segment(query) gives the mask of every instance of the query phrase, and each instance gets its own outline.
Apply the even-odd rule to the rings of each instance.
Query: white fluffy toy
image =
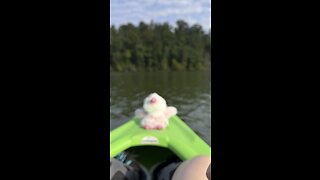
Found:
[[[160,96],[156,93],[153,93],[144,99],[143,109],[138,109],[134,112],[136,117],[141,119],[141,125],[143,128],[148,130],[155,129],[161,130],[167,127],[169,123],[169,118],[172,116],[177,114],[177,109],[174,107],[167,107],[167,105],[165,99]]]

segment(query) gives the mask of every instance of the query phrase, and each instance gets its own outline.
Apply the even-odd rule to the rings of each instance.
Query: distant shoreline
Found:
[[[190,70],[186,69],[180,70],[167,69],[169,70],[153,69],[149,70],[147,69],[131,70],[118,71],[110,68],[110,72],[210,72],[211,70],[211,66],[210,68],[204,69],[196,69]]]
[[[141,22],[136,26],[130,23],[123,25],[118,28],[112,26],[110,29],[110,57],[109,61],[110,65],[110,71],[147,71],[164,70],[162,71],[206,70],[210,69],[212,59],[211,52],[211,30],[207,33],[203,30],[201,26],[196,24],[191,26],[186,22],[178,19],[176,28],[171,27],[168,23],[154,23],[146,24]]]

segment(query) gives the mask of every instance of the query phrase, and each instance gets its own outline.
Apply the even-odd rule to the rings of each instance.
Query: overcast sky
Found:
[[[110,26],[113,25],[117,26],[130,22],[136,25],[141,21],[148,23],[152,20],[157,23],[169,22],[174,27],[176,22],[179,19],[185,20],[190,26],[196,23],[201,25],[203,29],[207,31],[211,28],[211,0],[110,0]]]

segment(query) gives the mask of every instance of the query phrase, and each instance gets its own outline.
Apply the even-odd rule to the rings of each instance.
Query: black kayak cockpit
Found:
[[[125,176],[129,176],[133,178],[138,175],[140,180],[154,180],[167,179],[171,179],[172,176],[175,170],[182,161],[169,149],[157,146],[136,146],[130,148],[123,152],[119,154],[111,161],[115,161],[114,165],[122,164],[126,170],[122,167],[113,167],[115,173],[122,174]]]

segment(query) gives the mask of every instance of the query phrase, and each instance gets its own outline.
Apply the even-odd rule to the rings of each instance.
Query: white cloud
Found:
[[[168,21],[174,26],[172,23],[179,19],[182,19],[186,21],[190,24],[194,24],[196,23],[202,25],[204,29],[208,30],[211,26],[211,0],[111,0],[110,4],[111,12],[111,24],[119,25],[130,22],[136,24],[141,21],[150,22],[152,19],[156,22],[162,21],[160,22]]]
[[[159,0],[158,2],[159,4],[170,5],[191,5],[200,1],[188,0]]]
[[[188,6],[190,7],[186,7],[182,9],[180,9],[173,7],[169,8],[156,12],[150,13],[151,16],[157,17],[162,16],[179,15],[184,15],[188,14],[199,13],[203,12],[203,8],[201,6],[195,7],[194,7]]]

